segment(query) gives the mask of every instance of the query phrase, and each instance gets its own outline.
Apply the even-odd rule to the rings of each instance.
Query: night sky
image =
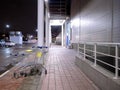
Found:
[[[52,38],[54,38],[58,36],[60,34],[61,30],[61,26],[51,26]]]
[[[37,24],[37,0],[0,0],[0,33],[4,31],[5,30],[6,32],[11,31],[22,31],[23,34],[36,34]],[[5,28],[5,25],[8,24],[10,25],[10,28],[8,29]]]

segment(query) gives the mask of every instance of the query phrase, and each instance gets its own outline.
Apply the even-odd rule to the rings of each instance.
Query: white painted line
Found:
[[[0,78],[7,74],[10,70],[7,71],[0,75]]]

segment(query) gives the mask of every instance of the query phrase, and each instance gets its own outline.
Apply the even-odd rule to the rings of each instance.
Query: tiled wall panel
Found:
[[[113,42],[119,43],[118,42],[120,43],[120,0],[113,0]]]
[[[74,18],[70,20],[73,22],[71,23],[72,29],[71,28],[72,32],[72,38],[71,42],[74,43],[78,43],[79,39],[79,30],[80,20],[79,13],[80,9],[80,5],[78,4],[80,4],[80,0],[74,0],[72,1],[72,5],[71,8],[72,6],[71,13],[72,11],[71,16],[72,17]]]
[[[80,41],[99,42],[120,42],[120,33],[119,35],[120,29],[120,0],[72,0],[71,7],[71,15],[72,31],[73,35],[72,36],[72,40],[74,43],[79,40]]]

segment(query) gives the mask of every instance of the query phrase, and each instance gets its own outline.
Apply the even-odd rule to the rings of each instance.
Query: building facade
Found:
[[[71,42],[74,44],[82,41],[87,42],[112,42],[119,43],[120,41],[120,4],[120,0],[71,0],[71,22],[72,38]]]

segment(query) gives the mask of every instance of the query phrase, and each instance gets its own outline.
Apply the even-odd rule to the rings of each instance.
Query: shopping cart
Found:
[[[25,56],[26,53],[23,51],[21,50],[20,52],[20,48],[16,46],[14,47],[13,48],[13,49],[11,53],[9,54],[12,56]]]
[[[15,47],[12,52],[12,53],[9,54],[13,56],[18,56],[19,54],[18,49],[17,51]]]
[[[46,55],[45,49],[47,49],[47,47],[36,47],[37,49],[35,56],[35,59],[33,61],[29,62],[26,63],[26,62],[22,64],[19,65],[19,68],[16,69],[13,74],[14,78],[16,78],[17,80],[17,78],[30,76],[37,75],[41,75],[44,70],[45,76],[47,74],[47,70],[44,66],[44,59],[45,53]]]

